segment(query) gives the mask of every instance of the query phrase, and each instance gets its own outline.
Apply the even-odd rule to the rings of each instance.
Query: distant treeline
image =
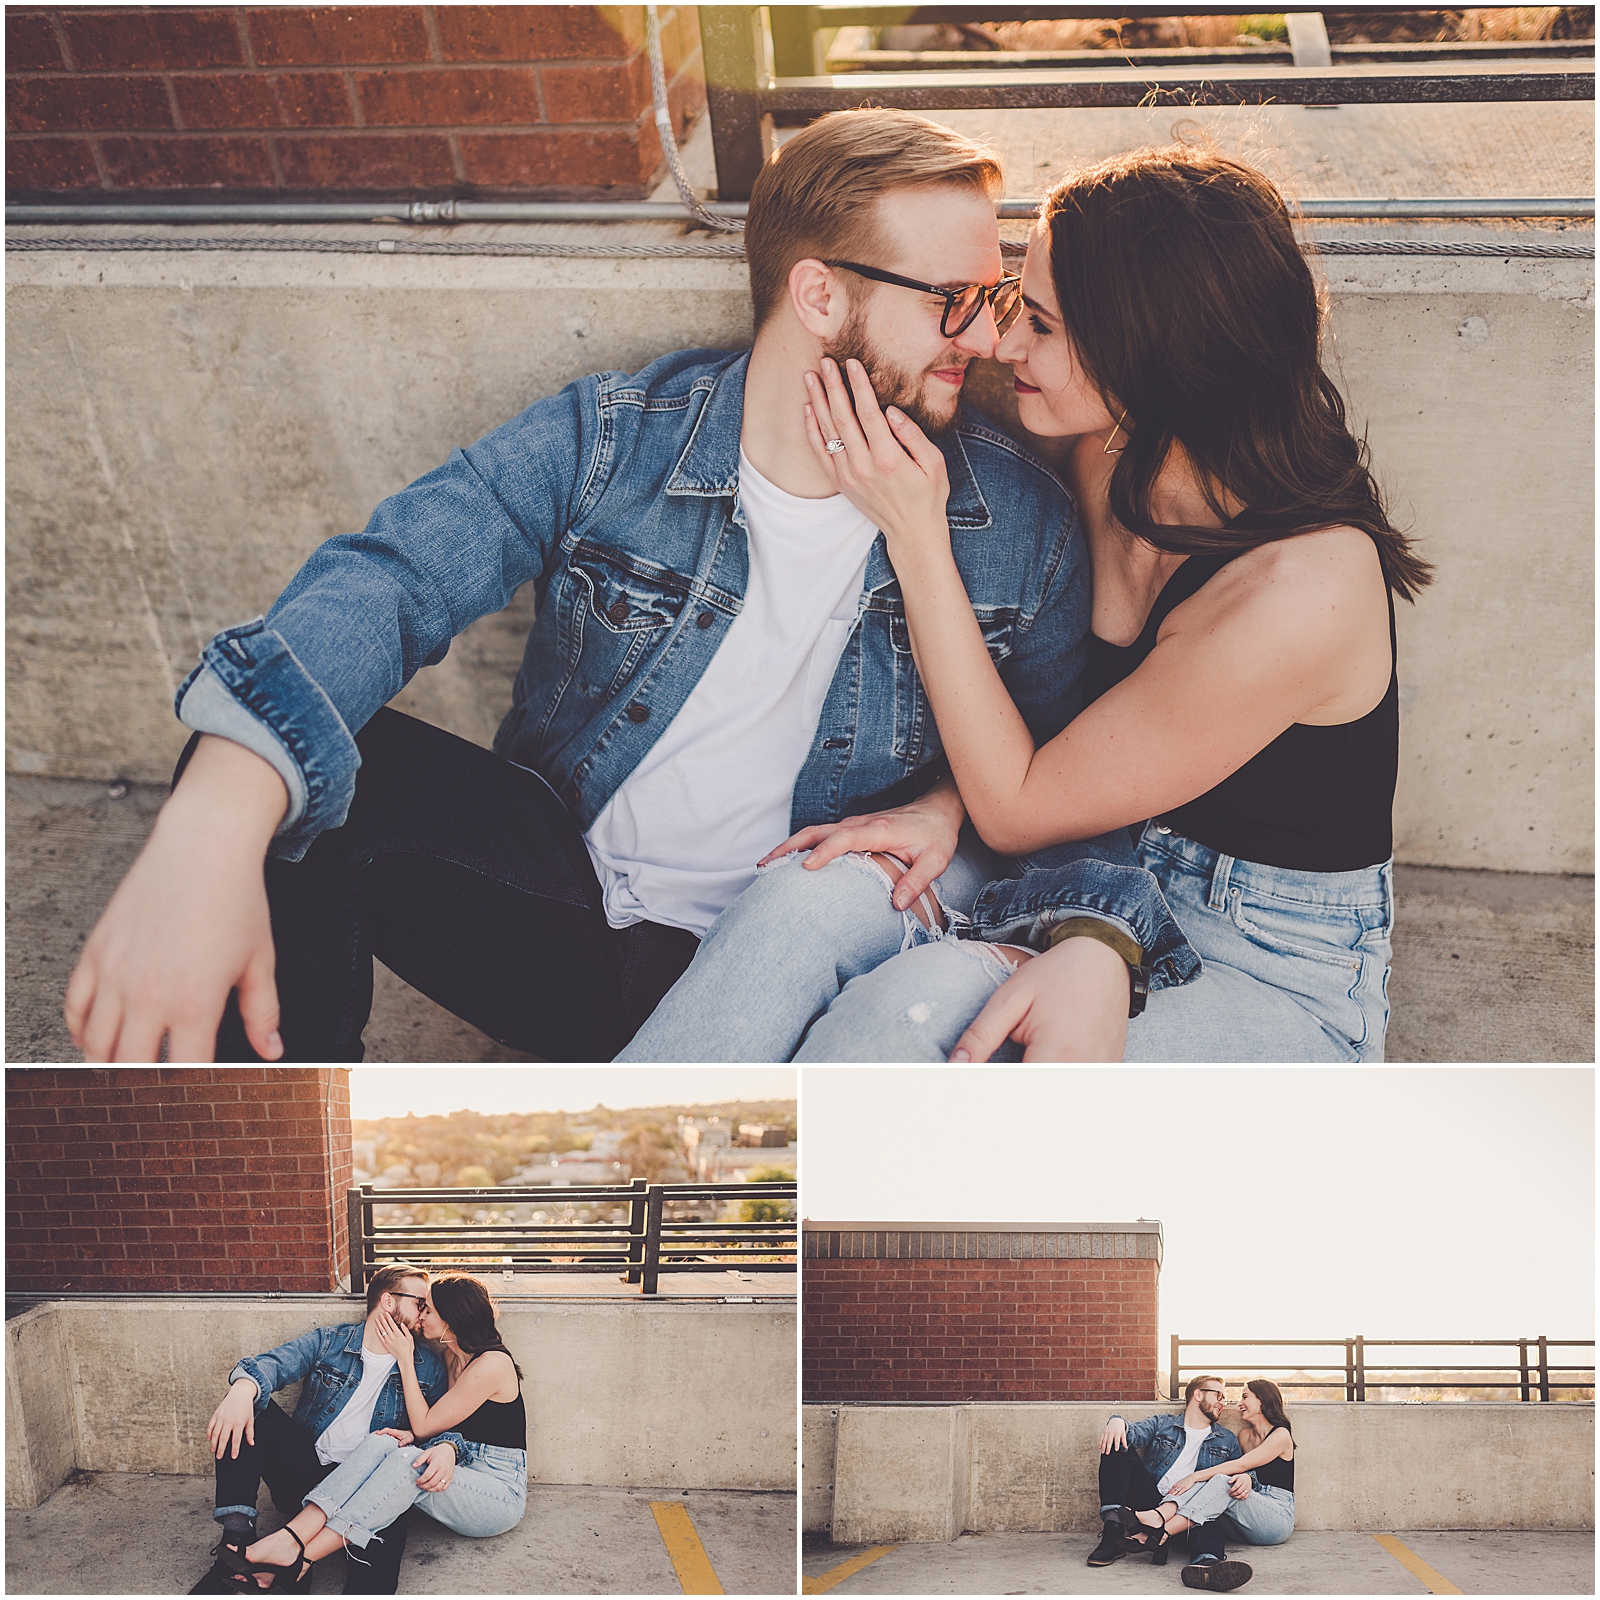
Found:
[[[655,1144],[676,1143],[678,1115],[730,1122],[735,1132],[740,1121],[784,1126],[795,1138],[796,1102],[792,1100],[734,1101],[697,1105],[673,1105],[615,1111],[600,1105],[584,1113],[545,1112],[490,1114],[464,1110],[444,1115],[396,1117],[352,1122],[358,1165],[376,1175],[398,1165],[409,1169],[416,1183],[442,1187],[499,1185],[540,1156],[588,1149],[596,1131],[615,1130],[631,1135],[653,1134],[653,1139],[634,1141]]]

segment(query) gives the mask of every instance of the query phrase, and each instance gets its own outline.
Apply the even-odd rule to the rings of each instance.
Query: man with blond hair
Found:
[[[196,734],[148,845],[93,932],[67,991],[66,1020],[89,1060],[155,1060],[165,1034],[175,1059],[356,1061],[372,994],[372,957],[501,1042],[553,1059],[602,1060],[620,1050],[683,971],[712,921],[753,880],[756,860],[794,829],[919,798],[954,832],[961,813],[909,650],[904,609],[880,533],[833,488],[804,437],[805,378],[828,356],[862,362],[878,390],[940,440],[949,464],[955,556],[1010,692],[1042,742],[1076,713],[1088,620],[1088,565],[1072,502],[1048,470],[960,403],[969,363],[992,353],[1019,286],[1003,269],[993,203],[1003,181],[995,155],[937,124],[901,111],[861,110],[824,117],[787,143],[756,181],[745,235],[757,331],[751,352],[674,352],[636,373],[588,376],[527,410],[378,507],[364,532],[327,541],[267,614],[217,635],[178,693],[178,715]],[[538,617],[492,754],[384,706],[472,620],[506,605],[523,582],[537,585]],[[1146,950],[1181,938],[1145,901],[1126,911]],[[914,901],[945,862],[932,851],[896,885],[896,905]]]

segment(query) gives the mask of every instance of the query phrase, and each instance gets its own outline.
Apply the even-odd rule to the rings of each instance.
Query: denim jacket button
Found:
[[[626,602],[618,601],[609,608],[607,615],[612,622],[619,625],[628,619],[629,609]]]
[[[1163,824],[1157,823],[1156,826],[1158,833],[1165,835],[1169,835],[1173,832],[1170,827]]]
[[[703,630],[709,628],[715,620],[713,612],[707,611],[700,613],[696,620],[698,628]]]
[[[649,716],[648,707],[639,703],[635,703],[629,706],[627,713],[628,719],[636,724],[643,723]]]

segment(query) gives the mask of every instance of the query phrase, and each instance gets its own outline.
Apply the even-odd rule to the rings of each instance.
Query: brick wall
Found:
[[[6,1286],[13,1291],[97,1290],[138,1291],[219,1290],[325,1292],[337,1288],[345,1269],[346,1193],[352,1182],[348,1068],[7,1069],[6,1075]]]
[[[666,174],[652,107],[643,6],[102,7],[20,5],[6,7],[7,191],[11,201],[60,197],[137,200],[416,196],[439,198],[639,198]],[[706,105],[696,7],[662,8],[663,50],[675,129],[681,139]]]
[[[803,1274],[802,1390],[805,1403],[860,1401],[1045,1401],[1150,1400],[1158,1395],[1158,1236],[1133,1236],[1155,1245],[1149,1256],[1089,1254],[1088,1249],[1105,1248],[1106,1234],[1070,1236],[1095,1240],[1082,1254],[1066,1255],[1067,1245],[1046,1245],[1060,1255],[1024,1254],[1013,1237],[989,1235],[1000,1255],[820,1258],[808,1227]]]

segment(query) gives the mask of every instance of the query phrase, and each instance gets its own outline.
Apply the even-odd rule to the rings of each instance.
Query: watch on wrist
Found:
[[[1107,946],[1122,958],[1129,968],[1130,987],[1129,1020],[1137,1017],[1144,1011],[1148,996],[1151,971],[1141,946],[1129,935],[1113,924],[1091,917],[1072,917],[1055,924],[1049,934],[1048,947],[1052,948],[1066,939],[1074,937],[1089,937]]]

